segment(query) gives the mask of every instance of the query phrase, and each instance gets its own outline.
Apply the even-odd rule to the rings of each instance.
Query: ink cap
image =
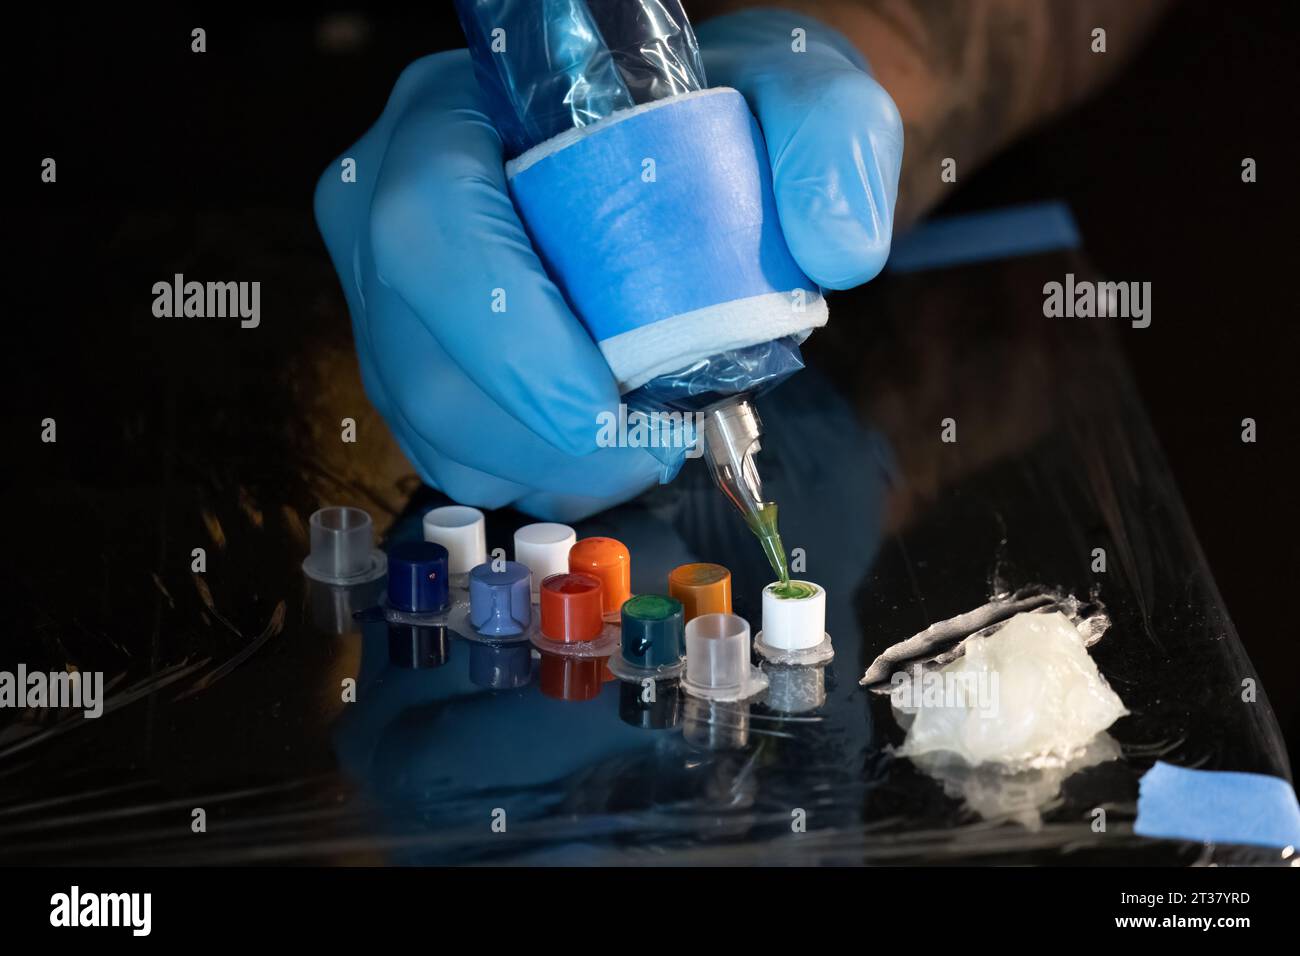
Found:
[[[531,594],[534,604],[539,601],[541,582],[550,575],[567,572],[569,553],[576,540],[576,533],[570,526],[557,523],[544,522],[525,525],[516,531],[514,537],[514,555],[517,562],[529,568],[531,575]]]
[[[398,611],[415,614],[439,613],[449,608],[448,552],[442,545],[424,541],[406,541],[392,546],[389,550],[388,604]]]
[[[386,556],[374,547],[374,527],[370,515],[362,509],[348,506],[328,506],[313,513],[309,520],[310,552],[302,564],[303,571],[311,579],[332,585],[347,586],[367,583],[383,576],[387,566]]]
[[[601,581],[592,575],[565,572],[551,575],[543,580],[540,592],[540,626],[542,637],[550,641],[567,644],[596,641],[602,636],[604,628],[602,589]]]
[[[503,637],[521,634],[529,627],[532,617],[530,573],[527,567],[514,561],[505,561],[500,571],[494,570],[491,563],[482,563],[471,570],[468,576],[468,585],[470,600],[470,625],[481,635],[491,637]]]
[[[792,580],[786,583],[773,582],[764,588],[762,594],[762,628],[755,637],[754,646],[756,652],[768,663],[784,666],[803,666],[823,664],[834,658],[834,651],[830,636],[826,632],[826,595],[824,589],[812,582]]]
[[[688,694],[718,701],[739,701],[754,696],[767,687],[767,677],[750,662],[750,627],[746,620],[734,614],[713,613],[701,615],[686,623],[685,630],[687,654],[686,672],[681,685]]]
[[[623,605],[631,596],[631,560],[628,548],[620,541],[607,537],[589,537],[577,541],[568,552],[568,571],[589,574],[602,580],[603,612],[606,621],[617,622]]]
[[[686,623],[701,614],[716,613],[730,614],[732,610],[731,585],[731,572],[722,565],[710,563],[688,563],[674,568],[668,576],[668,594],[682,604]]]
[[[643,668],[671,667],[679,664],[685,653],[684,612],[681,603],[673,598],[649,594],[635,596],[624,603],[621,610],[621,659],[634,667]]]
[[[458,505],[449,505],[432,509],[424,515],[422,522],[424,540],[442,545],[448,552],[448,570],[457,585],[463,587],[468,583],[464,579],[474,567],[487,562],[485,522],[484,514],[477,508]]]

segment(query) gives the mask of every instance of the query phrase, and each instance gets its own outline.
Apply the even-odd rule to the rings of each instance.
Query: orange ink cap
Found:
[[[603,628],[602,584],[599,578],[583,573],[562,573],[548,576],[542,581],[540,591],[540,627],[543,637],[556,642],[571,643],[595,640],[601,636]]]
[[[711,563],[692,563],[679,566],[671,571],[668,578],[668,594],[683,604],[684,620],[688,621],[703,614],[716,613],[730,614],[732,610],[731,585],[731,575],[728,569],[720,565]]]
[[[621,541],[606,537],[589,537],[577,541],[570,550],[568,559],[570,572],[589,574],[601,580],[603,595],[603,614],[607,621],[617,621],[622,606],[631,596],[630,579],[630,554],[628,549]]]

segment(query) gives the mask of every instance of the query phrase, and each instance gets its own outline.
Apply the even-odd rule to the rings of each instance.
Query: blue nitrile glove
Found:
[[[666,469],[647,449],[598,447],[602,412],[616,413],[620,395],[601,353],[543,269],[508,195],[500,140],[488,119],[466,50],[423,57],[404,70],[378,123],[321,175],[315,195],[316,218],[348,299],[365,389],[425,482],[463,503],[492,508],[510,504],[542,518],[571,521],[626,500],[676,472],[680,459]],[[864,61],[841,35],[808,17],[775,10],[734,14],[703,24],[699,33],[711,84],[734,86],[747,97],[767,138],[781,223],[795,260],[816,283],[837,290],[876,276],[888,253],[902,147],[902,125],[891,99],[866,71]],[[806,30],[806,52],[794,52],[793,29]],[[355,182],[343,181],[346,158],[355,159]]]

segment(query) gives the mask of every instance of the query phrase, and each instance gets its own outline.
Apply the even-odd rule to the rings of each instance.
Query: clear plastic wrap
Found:
[[[804,367],[797,336],[786,337],[701,358],[683,369],[657,377],[627,394],[625,400],[629,408],[647,411],[658,408],[682,411],[700,410],[731,396],[739,394],[757,395],[767,391]]]
[[[634,102],[643,103],[705,88],[707,81],[696,38],[679,0],[586,0]]]
[[[621,109],[707,86],[696,40],[679,0],[455,0],[480,84],[488,97],[493,119],[512,157],[567,129],[589,125]]]

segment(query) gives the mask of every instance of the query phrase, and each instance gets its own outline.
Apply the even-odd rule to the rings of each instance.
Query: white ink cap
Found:
[[[567,573],[569,569],[569,551],[576,542],[576,534],[573,528],[565,524],[543,522],[526,525],[517,530],[514,537],[514,555],[515,561],[528,567],[531,573],[531,594],[533,603],[538,603],[540,586],[543,579],[553,574]]]
[[[344,586],[365,583],[381,577],[387,570],[387,556],[373,547],[374,533],[372,519],[366,511],[356,507],[338,506],[323,508],[312,514],[309,520],[310,552],[302,564],[304,573],[312,579],[330,584]]]
[[[483,513],[478,508],[456,505],[450,505],[432,509],[423,516],[423,534],[425,541],[440,544],[448,550],[448,574],[453,577],[466,576],[474,567],[487,562],[485,520]],[[460,586],[467,586],[467,581],[462,581]]]
[[[762,640],[768,647],[780,650],[807,650],[820,644],[826,639],[825,626],[826,595],[822,588],[810,582],[792,581],[790,585],[813,589],[805,597],[780,597],[774,591],[778,583],[769,584],[762,592]]]

